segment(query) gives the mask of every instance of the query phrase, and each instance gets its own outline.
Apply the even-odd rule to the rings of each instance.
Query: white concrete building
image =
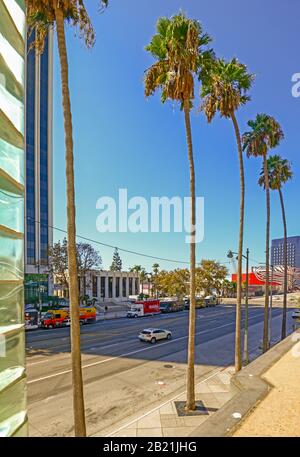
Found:
[[[119,302],[127,301],[130,296],[140,294],[140,282],[138,273],[134,272],[95,270],[91,270],[86,274],[85,278],[80,278],[80,296],[87,295],[91,298],[95,298],[99,303],[107,301]],[[62,287],[56,284],[54,279],[54,284],[55,294],[61,297],[68,297],[68,290],[62,290]]]

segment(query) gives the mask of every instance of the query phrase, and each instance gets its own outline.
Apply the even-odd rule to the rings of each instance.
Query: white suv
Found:
[[[146,342],[151,342],[149,343],[154,344],[158,341],[163,339],[170,340],[172,336],[172,335],[171,331],[162,329],[148,328],[150,329],[144,329],[144,330],[140,332],[139,337],[140,340]]]

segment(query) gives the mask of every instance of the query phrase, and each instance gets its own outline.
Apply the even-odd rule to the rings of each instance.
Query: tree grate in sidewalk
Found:
[[[175,401],[174,403],[176,408],[177,414],[179,417],[188,416],[208,415],[209,415],[209,410],[207,409],[202,401],[196,401],[196,410],[187,412],[185,409],[186,402],[184,401]]]

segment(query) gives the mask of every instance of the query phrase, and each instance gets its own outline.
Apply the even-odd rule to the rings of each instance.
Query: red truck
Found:
[[[160,308],[160,301],[158,300],[145,300],[143,301],[138,301],[132,305],[130,309],[127,313],[127,317],[130,318],[134,318],[148,316],[152,315],[159,314],[161,313]]]

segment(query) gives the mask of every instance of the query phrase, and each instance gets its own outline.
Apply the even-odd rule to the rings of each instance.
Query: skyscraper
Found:
[[[298,268],[300,268],[300,236],[293,236],[287,238],[287,256],[288,266]],[[284,239],[283,238],[277,239],[272,240],[271,255],[271,263],[275,266],[284,265]]]
[[[28,37],[27,44],[26,75],[26,190],[25,225],[25,297],[28,301],[42,291],[45,295],[51,294],[47,273],[48,255],[48,247],[52,242],[52,229],[53,215],[52,202],[53,198],[52,179],[52,97],[53,49],[53,33],[51,30],[46,41],[44,52],[39,56],[31,45],[35,38],[33,33]]]

